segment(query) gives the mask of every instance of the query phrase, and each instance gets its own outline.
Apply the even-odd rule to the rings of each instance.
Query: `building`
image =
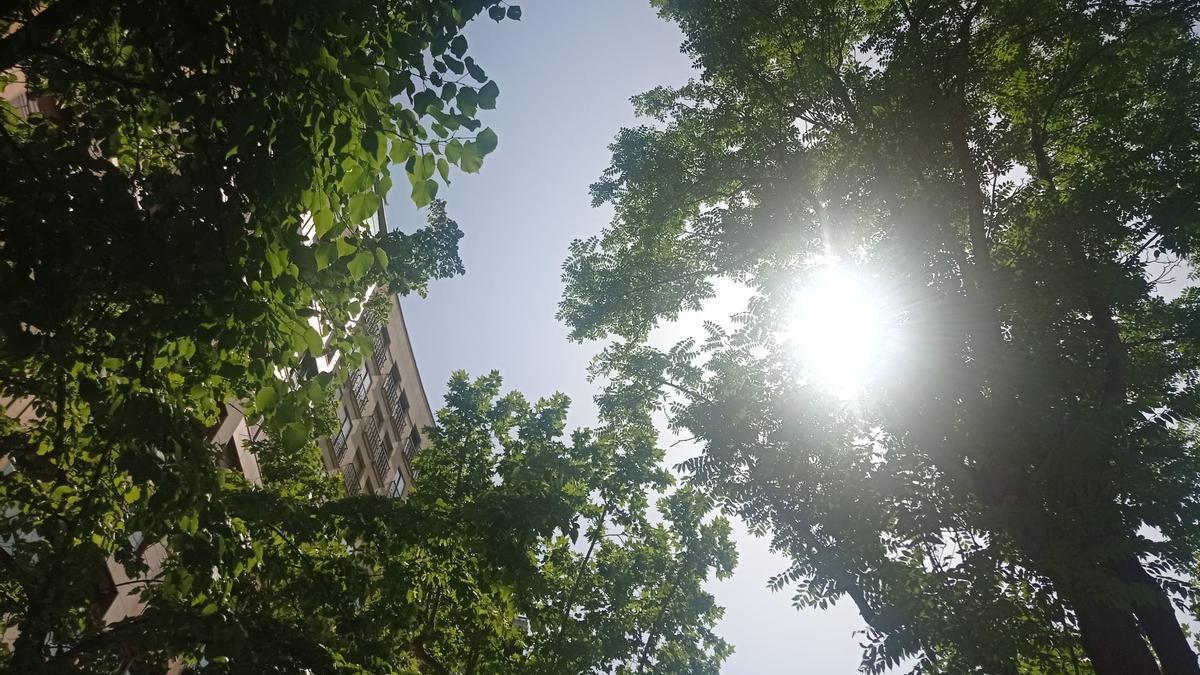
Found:
[[[424,442],[421,430],[434,424],[433,413],[422,384],[398,298],[390,295],[386,321],[366,327],[374,337],[372,353],[349,375],[337,401],[338,429],[333,437],[321,444],[327,469],[341,471],[348,495],[375,494],[403,497],[414,481],[412,460]]]

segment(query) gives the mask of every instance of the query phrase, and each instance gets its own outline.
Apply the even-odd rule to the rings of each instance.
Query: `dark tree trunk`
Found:
[[[1109,603],[1081,594],[1071,599],[1079,624],[1083,645],[1097,675],[1163,675],[1144,639],[1132,612],[1122,610]]]
[[[1077,619],[1082,645],[1097,675],[1164,675],[1158,664],[1132,608],[1123,608],[1102,590],[1074,581],[1080,575],[1051,562],[1049,540],[1045,529],[1026,521],[1025,526],[1012,529],[1011,533],[1019,545],[1053,582],[1057,591],[1073,610]],[[1110,566],[1101,565],[1091,569],[1097,572],[1109,571],[1113,573],[1110,578],[1113,584],[1123,580],[1119,571]],[[1073,570],[1085,569],[1092,567],[1083,559],[1074,562]]]
[[[1163,675],[1200,675],[1200,664],[1176,616],[1169,597],[1145,569],[1136,557],[1131,556],[1117,563],[1116,570],[1121,580],[1142,587],[1155,599],[1151,602],[1135,605],[1133,610],[1142,629],[1148,638],[1161,664]]]

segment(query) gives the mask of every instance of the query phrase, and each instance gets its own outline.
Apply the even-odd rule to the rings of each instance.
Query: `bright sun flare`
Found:
[[[792,311],[789,324],[785,330],[785,339],[815,384],[844,400],[854,399],[862,389],[873,369],[879,366],[887,338],[888,328],[883,310],[870,288],[851,271],[843,267],[827,266],[817,272],[801,291]]]

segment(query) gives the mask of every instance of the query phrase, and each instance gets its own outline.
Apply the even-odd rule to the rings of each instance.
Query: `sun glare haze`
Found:
[[[793,351],[813,383],[844,400],[855,399],[870,377],[872,369],[878,366],[888,338],[888,326],[883,308],[865,280],[849,266],[826,265],[817,270],[797,295],[784,335],[788,348]]]

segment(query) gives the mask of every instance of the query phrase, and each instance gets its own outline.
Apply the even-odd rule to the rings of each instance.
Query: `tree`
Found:
[[[232,472],[206,505],[197,529],[170,537],[171,558],[160,576],[146,585],[144,614],[84,635],[58,659],[90,673],[110,670],[135,655],[142,664],[178,659],[199,671],[219,673],[369,672],[374,673],[714,673],[731,650],[710,631],[722,612],[699,586],[712,574],[726,576],[735,560],[726,520],[707,516],[712,504],[692,490],[682,489],[662,499],[663,523],[650,523],[647,497],[669,486],[651,428],[580,430],[563,439],[567,400],[560,395],[532,404],[515,392],[500,396],[500,377],[494,374],[471,381],[461,372],[451,381],[446,405],[415,464],[422,477],[407,500],[370,496],[346,498],[337,482],[322,472],[319,450],[310,442],[294,453],[272,436],[256,448],[266,477],[263,487],[248,484]],[[575,543],[584,534],[597,553],[590,561]],[[622,530],[609,530],[599,520],[606,510]]]
[[[918,672],[1197,673],[1197,661],[1173,610],[1192,598],[1197,546],[1197,292],[1188,289],[1172,300],[1158,294],[1164,267],[1190,260],[1200,228],[1197,2],[1027,2],[1022,0],[764,1],[657,0],[661,15],[678,23],[702,77],[679,88],[659,88],[633,99],[647,124],[619,132],[609,170],[593,187],[594,200],[615,206],[615,220],[602,236],[573,244],[560,314],[578,339],[617,336],[596,366],[612,380],[604,404],[614,410],[667,408],[704,450],[684,467],[793,561],[772,585],[795,588],[797,606],[822,606],[849,597],[869,624],[863,670],[879,673],[909,658]],[[831,259],[845,275],[858,276],[892,310],[898,346],[852,406],[825,393],[787,349],[781,327]],[[705,335],[663,351],[647,342],[651,328],[711,299],[718,281],[746,285],[753,297],[730,329],[710,324]]]
[[[457,226],[434,197],[453,166],[474,173],[498,140],[476,117],[496,104],[499,88],[468,55],[463,26],[486,10],[492,19],[519,18],[520,11],[497,0],[378,2],[365,0],[174,3],[54,1],[12,2],[3,10],[0,74],[7,92],[24,87],[36,106],[0,105],[0,281],[7,293],[0,314],[0,398],[33,404],[30,418],[0,423],[0,456],[9,471],[0,482],[1,623],[20,630],[9,665],[14,672],[40,672],[112,642],[128,644],[121,631],[144,632],[151,618],[106,631],[94,607],[106,558],[114,556],[135,572],[142,563],[132,540],[168,541],[182,566],[189,555],[215,564],[204,576],[225,579],[258,562],[257,544],[217,498],[227,481],[207,434],[227,401],[246,401],[293,453],[302,446],[332,378],[305,366],[311,358],[338,349],[352,359],[356,351],[353,321],[372,285],[400,293],[423,292],[428,279],[460,273]],[[391,164],[402,165],[417,206],[431,205],[429,226],[410,233],[378,233],[367,224],[391,189]],[[221,594],[181,577],[174,616],[155,625],[212,623]],[[265,624],[259,633],[287,641]]]

